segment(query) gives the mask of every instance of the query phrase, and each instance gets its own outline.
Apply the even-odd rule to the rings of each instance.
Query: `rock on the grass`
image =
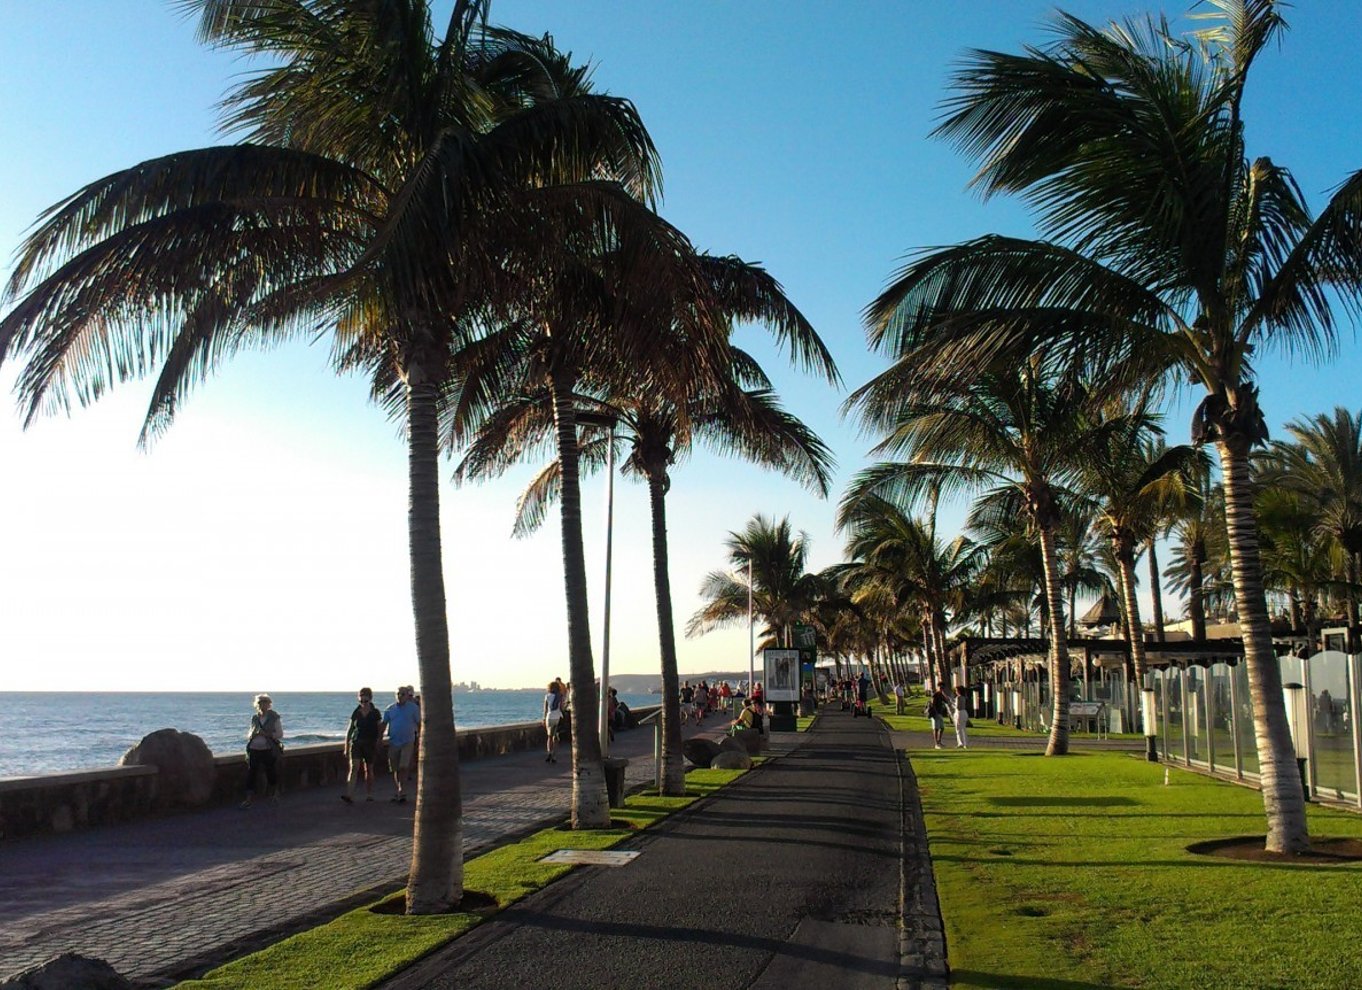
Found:
[[[196,735],[170,728],[153,731],[125,753],[119,761],[119,766],[154,766],[158,768],[157,783],[157,803],[165,807],[182,806],[194,807],[205,805],[212,797],[218,779],[213,755],[204,741]]]
[[[735,736],[725,735],[719,742],[720,751],[747,752],[747,748],[744,742]]]
[[[711,763],[711,767],[716,769],[737,770],[743,770],[750,769],[753,765],[751,757],[748,753],[730,750],[725,750],[717,755]]]
[[[685,758],[696,767],[707,768],[711,766],[714,759],[721,751],[719,744],[704,738],[695,737],[684,741],[682,747]]]
[[[133,990],[133,985],[105,961],[72,953],[65,953],[35,967],[31,968],[0,984],[0,990]]]

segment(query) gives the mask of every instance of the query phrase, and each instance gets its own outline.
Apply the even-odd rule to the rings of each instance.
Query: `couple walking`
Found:
[[[957,748],[967,748],[967,729],[969,716],[968,696],[964,685],[956,685],[953,701],[947,698],[939,686],[934,690],[927,707],[927,714],[930,719],[935,748],[941,750],[945,719],[949,718],[954,724]]]
[[[367,687],[360,688],[356,707],[352,713],[346,736],[345,753],[350,766],[346,791],[340,800],[353,804],[357,781],[362,777],[366,785],[366,801],[373,801],[374,767],[378,745],[386,728],[388,738],[388,761],[396,786],[395,794],[389,799],[393,803],[406,803],[407,797],[403,780],[411,776],[419,735],[421,711],[413,686],[403,685],[395,691],[395,702],[381,712],[373,704],[373,691]]]

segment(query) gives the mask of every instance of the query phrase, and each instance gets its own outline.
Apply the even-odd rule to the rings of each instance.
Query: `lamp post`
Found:
[[[605,567],[602,622],[603,626],[602,659],[600,683],[598,725],[601,755],[606,758],[609,754],[610,734],[609,707],[609,676],[613,533],[613,489],[616,418],[608,417],[609,426],[607,457]]]
[[[1303,705],[1305,694],[1303,683],[1290,682],[1283,685],[1288,721],[1300,777],[1304,800],[1310,801],[1310,791],[1308,781],[1307,760],[1299,755],[1304,749],[1304,737],[1307,730]]]
[[[749,676],[747,690],[747,697],[751,699],[755,686],[755,665],[754,654],[755,650],[754,631],[754,602],[753,579],[753,561],[749,555],[748,568],[748,615],[749,637]]]
[[[1142,713],[1143,727],[1146,743],[1146,757],[1149,762],[1158,762],[1157,741],[1157,729],[1155,717],[1156,709],[1156,701],[1152,674],[1146,674],[1144,684],[1141,692],[1142,698]]]

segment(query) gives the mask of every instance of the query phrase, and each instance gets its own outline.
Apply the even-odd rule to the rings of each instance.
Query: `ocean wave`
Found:
[[[346,737],[342,734],[312,733],[303,733],[299,734],[290,734],[286,736],[286,742],[300,743],[298,744],[344,741]]]

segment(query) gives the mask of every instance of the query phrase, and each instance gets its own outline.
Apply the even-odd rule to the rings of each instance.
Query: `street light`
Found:
[[[1143,725],[1146,742],[1146,757],[1149,762],[1159,762],[1157,747],[1157,729],[1155,719],[1155,710],[1156,700],[1151,675],[1146,675],[1145,684],[1141,692]]]

